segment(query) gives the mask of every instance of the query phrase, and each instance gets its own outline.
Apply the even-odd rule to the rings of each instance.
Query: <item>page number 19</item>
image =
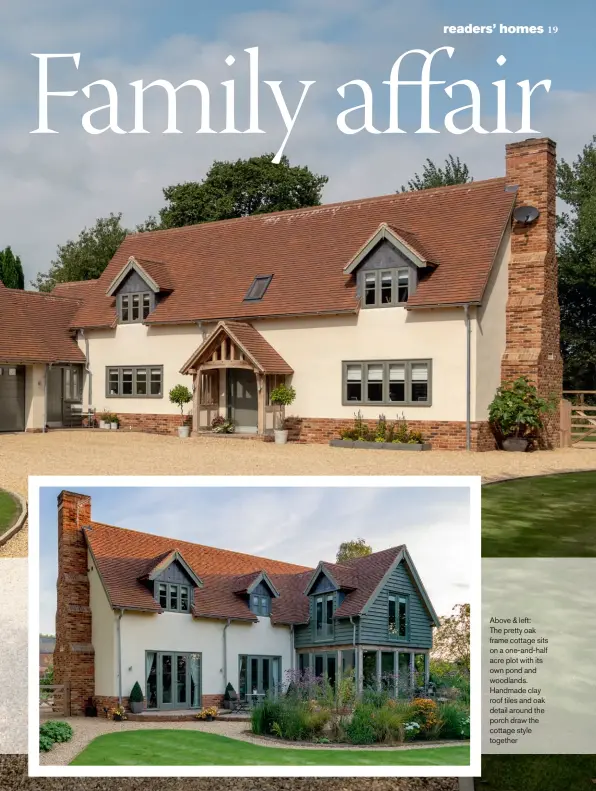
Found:
[[[558,31],[558,26],[549,26],[548,29],[549,34],[556,34]]]

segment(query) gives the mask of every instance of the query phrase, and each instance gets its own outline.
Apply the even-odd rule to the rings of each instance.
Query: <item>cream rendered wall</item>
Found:
[[[257,623],[245,624],[233,621],[227,631],[227,681],[232,683],[235,690],[239,691],[239,656],[243,654],[249,655],[280,656],[281,662],[282,682],[284,678],[284,673],[293,667],[291,636],[289,627],[280,625],[276,626],[272,625],[268,617],[261,617]]]
[[[285,414],[289,416],[329,418],[351,418],[359,408],[365,418],[376,418],[381,411],[391,420],[402,414],[409,420],[465,420],[466,369],[465,364],[466,339],[463,309],[411,310],[396,308],[363,309],[357,315],[255,321],[254,325],[295,371],[292,382],[297,392],[297,399]],[[394,407],[342,405],[342,361],[356,360],[419,359],[432,359],[432,406]]]
[[[85,352],[85,337],[88,341],[89,365],[92,377],[92,396],[89,402],[89,375],[86,376],[84,392],[84,408],[92,404],[98,411],[151,414],[162,414],[179,413],[179,408],[169,402],[168,393],[171,388],[180,383],[192,390],[192,378],[179,373],[180,368],[203,341],[203,332],[196,324],[147,327],[141,324],[123,324],[114,329],[86,330],[83,338],[79,338],[79,347]],[[106,398],[106,367],[130,365],[163,365],[163,398]]]
[[[95,566],[92,556],[88,552],[88,560],[90,592],[90,604],[92,616],[92,641],[95,653],[95,694],[103,696],[118,696],[117,671],[116,623],[117,616],[111,607],[101,580]]]
[[[501,360],[506,346],[506,306],[508,295],[508,268],[511,250],[509,230],[502,240],[484,296],[483,305],[477,309],[474,334],[475,344],[475,376],[476,386],[473,410],[476,420],[486,420],[488,416],[488,408],[501,382]]]
[[[121,631],[123,695],[127,696],[136,680],[144,689],[145,671],[145,651],[175,651],[202,654],[202,694],[221,694],[225,691],[224,675],[223,632],[225,621],[206,619],[194,619],[190,615],[168,612],[156,614],[126,612],[122,618]],[[248,625],[232,622],[227,630],[228,654],[228,678],[238,690],[238,657],[239,653],[279,655],[284,657],[283,671],[290,667],[290,650],[289,629],[285,627],[271,627],[268,619],[263,619],[267,623]]]
[[[26,429],[31,430],[42,430],[44,427],[45,411],[45,389],[46,369],[46,365],[27,365],[25,373],[25,413]]]

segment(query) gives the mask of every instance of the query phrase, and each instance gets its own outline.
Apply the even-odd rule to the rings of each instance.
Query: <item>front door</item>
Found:
[[[228,418],[234,420],[236,432],[256,433],[258,422],[258,394],[256,376],[254,372],[244,369],[227,369]]]
[[[201,654],[170,652],[147,652],[146,657],[147,672],[146,685],[147,709],[176,709],[199,708],[201,701]]]

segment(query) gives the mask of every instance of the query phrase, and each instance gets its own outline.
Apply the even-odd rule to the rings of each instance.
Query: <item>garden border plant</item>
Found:
[[[433,449],[431,444],[425,441],[422,432],[410,429],[403,413],[392,423],[388,422],[384,414],[380,414],[375,428],[371,429],[365,421],[360,410],[354,415],[354,422],[352,427],[342,431],[339,439],[331,439],[328,444],[333,447],[341,447],[409,451],[425,451]]]
[[[409,698],[392,697],[388,689],[366,688],[361,695],[357,695],[353,671],[342,678],[337,689],[333,689],[326,677],[315,677],[311,670],[301,671],[287,671],[284,685],[268,695],[251,710],[251,729],[254,734],[287,741],[324,744],[385,745],[398,745],[413,741],[468,740],[470,733],[469,687],[467,696],[456,691],[451,699]]]
[[[489,406],[489,423],[499,448],[506,450],[517,450],[524,451],[530,449],[537,444],[550,447],[548,433],[549,419],[558,407],[558,397],[554,394],[547,398],[539,396],[537,389],[527,376],[521,376],[514,380],[502,382]]]
[[[67,742],[71,740],[74,732],[71,726],[66,722],[55,720],[51,720],[40,725],[39,732],[39,746],[40,752],[46,752],[52,749],[54,744]]]

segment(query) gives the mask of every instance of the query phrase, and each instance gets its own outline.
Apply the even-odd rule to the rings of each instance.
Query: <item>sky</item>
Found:
[[[445,113],[469,102],[469,91],[460,87],[449,100],[441,86],[431,88],[431,119],[440,134],[414,135],[420,112],[419,87],[400,88],[400,117],[407,134],[342,134],[336,127],[337,113],[362,102],[358,88],[341,100],[336,87],[355,79],[367,80],[373,90],[375,123],[380,130],[388,127],[388,87],[383,85],[395,60],[407,50],[454,46],[453,58],[436,56],[431,77],[449,82],[472,79],[481,90],[483,123],[493,130],[496,101],[495,80],[506,79],[510,128],[518,130],[520,80],[552,80],[550,94],[539,88],[533,96],[532,128],[558,142],[560,156],[572,160],[592,137],[595,110],[593,29],[596,22],[596,4],[587,2],[520,4],[517,0],[483,3],[471,0],[242,0],[208,3],[191,0],[103,0],[21,0],[0,5],[0,247],[10,244],[23,261],[27,280],[48,269],[57,247],[110,212],[122,212],[124,225],[132,227],[163,207],[162,187],[203,178],[214,159],[236,159],[278,150],[286,131],[270,89],[261,81],[278,79],[292,114],[303,90],[299,80],[313,80],[285,149],[292,164],[306,165],[330,178],[322,199],[327,202],[394,192],[421,168],[427,156],[441,163],[450,152],[463,158],[476,180],[504,174],[504,145],[517,135],[467,133],[453,136],[442,126]],[[157,87],[146,93],[146,135],[86,134],[81,125],[82,113],[106,103],[106,90],[97,85],[86,100],[82,87],[98,79],[111,80],[118,90],[120,127],[132,129],[133,80],[167,79],[176,86],[188,79],[201,79],[210,89],[214,130],[223,129],[224,80],[235,79],[237,128],[248,127],[247,48],[259,46],[259,109],[262,134],[194,134],[200,119],[192,87],[179,92],[179,135],[165,135],[165,93]],[[76,97],[49,99],[49,123],[59,134],[29,134],[38,126],[38,61],[31,53],[82,53],[78,72],[70,59],[50,64],[49,90],[78,90]],[[557,34],[447,36],[442,27],[467,23],[558,26]],[[402,79],[418,79],[421,60],[405,59]],[[106,126],[106,111],[94,117],[95,126]],[[502,67],[495,65],[500,54],[508,59]],[[224,63],[228,54],[236,58],[232,67]],[[458,125],[470,123],[463,115]]]
[[[473,558],[470,546],[470,495],[467,487],[338,487],[236,487],[214,488],[208,485],[204,487],[136,487],[75,488],[78,492],[92,497],[92,520],[125,528],[313,567],[322,559],[333,563],[341,542],[361,537],[376,551],[406,544],[435,609],[440,616],[449,615],[456,604],[470,602],[470,569],[480,558]],[[57,499],[60,488],[41,487],[40,494],[40,628],[42,633],[53,634],[55,629],[57,562]]]

